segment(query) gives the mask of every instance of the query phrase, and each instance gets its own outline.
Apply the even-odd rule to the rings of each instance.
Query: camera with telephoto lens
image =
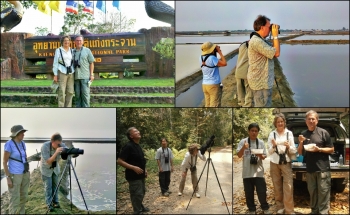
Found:
[[[271,23],[270,28],[271,33],[272,31],[272,27],[273,25],[277,25],[278,27],[278,34],[280,34],[280,29],[279,31],[280,27],[280,26],[276,24]]]
[[[287,164],[286,156],[283,152],[283,154],[279,154],[279,164]]]
[[[75,70],[77,67],[80,68],[80,64],[79,64],[78,60],[74,60],[74,61],[73,65]]]
[[[199,150],[200,150],[201,154],[204,155],[205,151],[209,148],[213,146],[214,144],[215,135],[212,135],[206,142],[206,143],[201,146]]]
[[[258,160],[258,158],[255,154],[251,154],[250,163],[251,164],[255,164],[253,165],[257,164]]]
[[[61,157],[64,161],[65,160],[68,158],[68,155],[72,155],[73,158],[78,157],[80,153],[81,154],[84,154],[84,150],[83,149],[75,148],[70,148],[64,147],[61,153]]]

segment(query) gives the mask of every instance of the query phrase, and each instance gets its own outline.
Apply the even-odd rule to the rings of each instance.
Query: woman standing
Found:
[[[10,195],[9,214],[25,214],[25,203],[27,199],[30,179],[29,166],[27,162],[26,146],[24,142],[23,143],[24,134],[27,130],[20,125],[16,125],[11,128],[11,140],[9,140],[5,143],[4,150],[3,164],[8,186],[8,188]]]
[[[72,107],[72,99],[74,91],[74,77],[73,58],[72,49],[70,48],[71,38],[67,35],[62,37],[60,41],[62,46],[56,49],[55,54],[53,65],[54,81],[59,83],[58,100],[58,107]]]
[[[197,177],[197,170],[196,165],[198,156],[201,160],[206,161],[206,158],[204,154],[203,156],[199,150],[200,146],[197,144],[191,144],[188,148],[188,152],[186,152],[185,157],[183,161],[181,166],[182,172],[182,177],[179,188],[179,192],[178,195],[181,196],[183,192],[185,184],[188,169],[190,169],[192,182],[193,189],[195,190],[197,199],[198,198],[200,198],[200,194],[198,192],[199,188],[197,185],[198,180]]]
[[[286,128],[286,121],[285,116],[281,113],[275,115],[274,121],[274,125],[276,129],[270,133],[268,139],[270,159],[270,173],[274,187],[274,194],[277,207],[277,214],[294,214],[293,187],[293,176],[291,162],[291,156],[295,155],[296,151],[294,140],[293,133]]]

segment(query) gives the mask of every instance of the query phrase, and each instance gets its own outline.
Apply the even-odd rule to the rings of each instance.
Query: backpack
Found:
[[[248,54],[249,40],[244,42],[239,46],[239,49],[237,61],[235,75],[236,79],[247,79],[247,75],[249,63],[248,60]]]
[[[212,55],[216,57],[216,55],[214,54],[209,54],[205,55],[202,55],[201,58],[202,62],[201,69],[204,65],[205,66],[209,68],[214,68],[219,66],[207,66],[205,63],[209,56]],[[204,56],[204,60],[203,58]]]

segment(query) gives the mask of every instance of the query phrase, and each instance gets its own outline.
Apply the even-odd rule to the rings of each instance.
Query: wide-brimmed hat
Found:
[[[16,137],[19,132],[23,131],[27,131],[29,130],[24,129],[22,125],[14,125],[11,129],[11,133],[13,133],[9,136],[12,137]]]
[[[202,55],[204,55],[212,53],[214,49],[215,49],[217,45],[210,42],[206,42],[202,44],[201,49],[202,51]]]
[[[196,149],[200,149],[200,145],[198,144],[192,144],[188,146],[188,151],[191,152],[195,149],[198,148]]]

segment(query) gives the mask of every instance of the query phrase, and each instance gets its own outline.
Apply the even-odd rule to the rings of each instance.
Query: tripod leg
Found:
[[[207,172],[206,185],[205,191],[205,195],[206,197],[207,186],[208,180],[209,168],[209,164],[208,164]],[[209,158],[208,157],[208,161],[210,164],[211,159]]]
[[[63,178],[64,173],[66,169],[69,164],[68,161],[65,166],[60,179],[51,198],[51,201],[49,205],[48,206],[48,211],[47,209],[46,214],[48,213],[50,209],[50,205],[52,204],[54,197],[56,193],[57,191],[58,193],[58,189],[60,185]]]
[[[71,168],[69,168],[69,172],[70,186],[70,194],[71,208],[71,212],[72,210],[72,192],[71,179]]]
[[[187,210],[194,194],[198,186],[200,180],[204,171],[204,170],[208,163],[208,160],[207,160],[203,168],[199,178],[197,182],[196,187],[195,187],[190,200],[186,208],[186,210]],[[209,169],[209,164],[208,167]]]
[[[222,190],[219,180],[217,176],[217,175],[213,162],[211,162],[215,175],[220,188],[222,195],[224,199],[225,204],[229,214],[230,214],[230,212],[228,208],[227,203]]]
[[[72,164],[70,163],[72,169],[74,173],[78,186],[82,197],[85,205],[88,212],[89,215],[89,211],[85,200],[84,196],[82,192],[82,190],[77,177],[75,170]]]

